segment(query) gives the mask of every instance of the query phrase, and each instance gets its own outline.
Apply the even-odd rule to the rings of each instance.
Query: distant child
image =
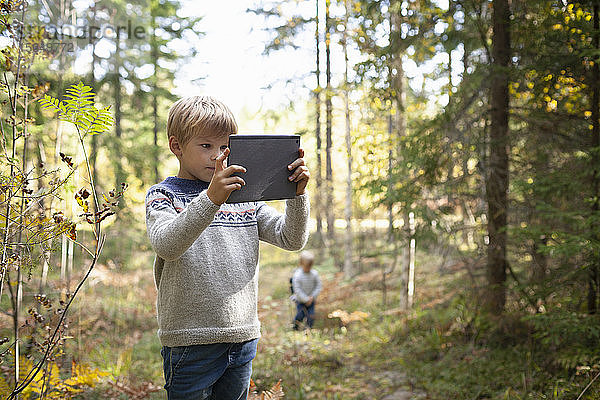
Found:
[[[231,111],[220,101],[208,96],[195,96],[180,99],[170,108],[167,125],[169,148],[179,161],[179,173],[149,188],[146,197],[146,220],[148,237],[156,254],[153,271],[157,293],[156,308],[166,389],[169,400],[192,399],[238,400],[247,398],[252,366],[260,331],[257,309],[259,239],[288,250],[301,250],[308,237],[309,198],[305,190],[310,175],[303,158],[305,152],[300,148],[298,158],[288,166],[292,181],[297,182],[296,198],[286,200],[286,212],[282,214],[263,202],[224,204],[232,191],[240,189],[245,183],[243,178],[231,174],[246,172],[243,166],[224,164],[229,153],[228,136],[237,133],[237,125]]]
[[[309,328],[312,328],[314,320],[315,306],[316,298],[322,288],[321,280],[317,271],[312,269],[314,258],[313,254],[308,251],[303,251],[300,255],[299,262],[300,266],[295,271],[292,278],[292,283],[293,291],[297,308],[297,312],[294,321],[294,330],[300,329],[301,324],[305,318]]]

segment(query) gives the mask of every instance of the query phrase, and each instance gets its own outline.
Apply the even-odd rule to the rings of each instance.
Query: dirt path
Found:
[[[378,270],[357,277],[351,282],[344,282],[340,274],[323,276],[323,290],[317,301],[317,310],[315,328],[306,338],[291,336],[290,329],[293,315],[292,306],[286,292],[284,299],[280,288],[270,287],[262,291],[259,303],[259,312],[263,327],[262,349],[259,348],[259,357],[275,347],[283,350],[277,354],[280,363],[291,359],[286,368],[282,366],[275,371],[268,371],[283,379],[284,386],[290,390],[285,398],[328,399],[375,398],[379,400],[414,400],[427,398],[424,394],[414,391],[407,375],[400,369],[390,369],[390,363],[386,360],[365,362],[359,354],[365,349],[357,348],[366,344],[360,338],[372,336],[376,322],[376,317],[357,318],[354,322],[343,323],[340,318],[328,317],[337,310],[343,313],[356,307],[358,293],[374,302],[380,301],[379,278]],[[286,271],[268,271],[272,282],[286,282]],[[304,381],[320,380],[319,385],[305,385]],[[290,339],[298,342],[292,348],[289,343]],[[367,303],[358,305],[367,307]],[[340,330],[349,334],[340,334]],[[272,296],[279,291],[279,295]]]

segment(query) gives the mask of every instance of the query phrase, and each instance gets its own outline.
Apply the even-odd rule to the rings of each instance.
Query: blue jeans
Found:
[[[294,324],[294,328],[297,329],[300,327],[300,323],[306,318],[306,323],[311,329],[314,321],[315,305],[315,300],[308,306],[304,303],[297,302],[297,313],[295,317]]]
[[[248,391],[252,369],[252,359],[255,358],[258,339],[254,339],[243,343],[222,343],[171,347],[163,346],[161,350],[165,380],[164,388],[167,392],[168,400],[247,400]]]

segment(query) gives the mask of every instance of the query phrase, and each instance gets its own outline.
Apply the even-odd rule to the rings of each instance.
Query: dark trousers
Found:
[[[306,323],[308,327],[312,328],[314,320],[315,306],[314,300],[309,306],[304,303],[297,302],[297,313],[294,320],[294,328],[299,329],[301,323],[306,317]]]
[[[171,347],[163,346],[161,350],[165,380],[165,387],[168,400],[246,400],[252,371],[252,360],[255,356],[258,339],[254,339],[243,343],[221,343]]]

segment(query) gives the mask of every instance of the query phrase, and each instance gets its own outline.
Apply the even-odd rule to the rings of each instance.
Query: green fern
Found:
[[[94,108],[82,110],[72,122],[80,128],[80,130],[86,134],[99,134],[109,130],[113,123],[112,116],[109,110],[110,106],[100,109]]]
[[[46,94],[45,93],[44,97],[39,100],[42,106],[42,109],[51,109],[56,112],[58,112],[64,115],[67,115],[67,111],[65,105],[58,99],[52,97]],[[60,118],[60,114],[59,115]]]
[[[99,134],[110,130],[113,124],[113,118],[110,112],[110,106],[98,109],[94,104],[94,93],[90,87],[80,82],[78,84],[72,85],[67,89],[63,101],[48,95],[39,100],[42,109],[51,110],[58,113],[58,119],[70,122],[75,125],[82,136]]]
[[[66,89],[66,93],[64,102],[69,110],[76,112],[80,110],[85,110],[94,107],[94,94],[91,87],[83,84],[84,83],[80,82],[76,85],[72,85]]]

